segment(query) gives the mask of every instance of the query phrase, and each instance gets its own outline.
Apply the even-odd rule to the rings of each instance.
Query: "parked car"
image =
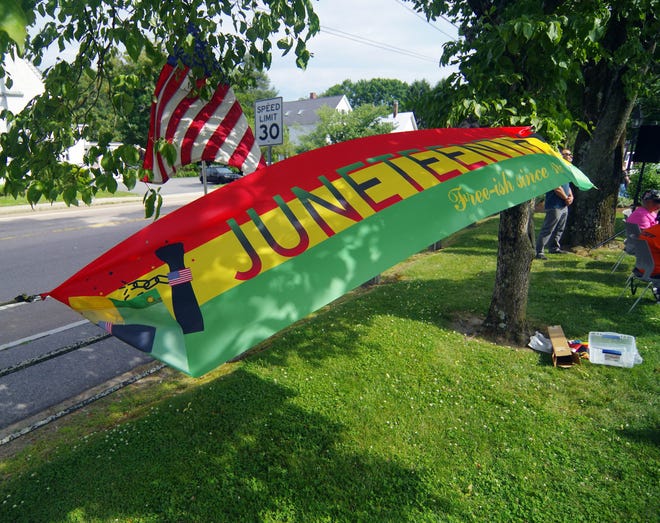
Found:
[[[212,184],[223,184],[232,182],[242,177],[242,173],[234,171],[228,167],[224,166],[211,165],[206,167],[206,173],[207,183]],[[199,180],[203,183],[203,176],[200,172]]]

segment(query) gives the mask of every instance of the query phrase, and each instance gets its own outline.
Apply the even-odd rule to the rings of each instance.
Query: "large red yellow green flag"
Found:
[[[563,159],[528,128],[487,128],[479,129],[439,129],[379,135],[329,146],[276,163],[209,194],[158,220],[114,247],[48,294],[65,303],[121,339],[192,376],[200,376],[434,242],[481,219],[525,201],[569,181],[584,191],[593,186],[584,174]]]

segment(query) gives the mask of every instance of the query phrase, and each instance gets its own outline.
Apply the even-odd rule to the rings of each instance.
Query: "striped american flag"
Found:
[[[151,110],[149,131],[143,166],[153,172],[153,178],[143,180],[155,183],[165,183],[178,167],[199,161],[218,162],[239,168],[246,175],[265,165],[261,152],[239,103],[229,85],[223,84],[218,86],[210,100],[201,99],[197,94],[190,67],[178,64],[176,58],[171,57],[161,71],[155,90]],[[177,157],[174,165],[170,165],[155,149],[156,140],[164,138],[177,148]],[[204,84],[202,79],[197,81],[197,88]]]
[[[188,282],[192,280],[192,274],[190,268],[185,268],[180,270],[168,273],[168,282],[170,286],[173,286]]]

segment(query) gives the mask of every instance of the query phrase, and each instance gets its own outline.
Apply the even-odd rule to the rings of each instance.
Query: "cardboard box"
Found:
[[[554,367],[567,368],[576,364],[580,364],[580,358],[578,354],[572,351],[564,334],[562,326],[548,326],[548,332],[552,345],[552,359]]]

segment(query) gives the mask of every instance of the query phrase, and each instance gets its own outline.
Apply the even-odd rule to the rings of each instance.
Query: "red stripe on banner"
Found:
[[[181,143],[181,164],[185,165],[191,162],[192,153],[195,142],[200,132],[212,117],[216,115],[216,112],[222,103],[229,89],[229,85],[225,84],[218,87],[215,92],[211,100],[206,104],[202,108],[195,117],[189,127]],[[227,125],[226,120],[223,120],[218,129],[221,129]],[[242,113],[239,104],[239,111]],[[211,160],[215,159],[215,155]],[[231,130],[232,124],[229,130]]]

